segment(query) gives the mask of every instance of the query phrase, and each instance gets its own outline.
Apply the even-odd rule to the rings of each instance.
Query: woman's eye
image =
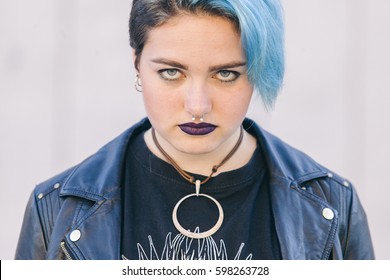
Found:
[[[182,73],[179,70],[175,69],[162,69],[164,70],[160,70],[159,73],[162,78],[166,80],[172,81],[180,79],[182,77]]]
[[[234,71],[225,70],[221,70],[216,73],[215,78],[221,81],[222,82],[232,82],[236,80],[240,75],[238,72]]]

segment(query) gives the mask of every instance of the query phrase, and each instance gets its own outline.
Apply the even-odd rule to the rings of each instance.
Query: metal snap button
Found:
[[[39,193],[41,194],[38,194],[37,198],[38,196],[38,199],[42,199],[43,197],[43,193]]]
[[[333,210],[332,210],[329,208],[325,208],[322,210],[322,214],[324,218],[328,220],[332,220],[334,218],[334,214]]]
[[[79,230],[73,230],[70,235],[70,239],[73,243],[74,242],[78,241],[81,237],[81,231]]]
[[[60,183],[56,183],[54,186],[54,189],[58,189],[60,187]]]

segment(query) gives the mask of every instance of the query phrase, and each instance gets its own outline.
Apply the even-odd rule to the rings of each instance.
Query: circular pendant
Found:
[[[223,221],[224,216],[222,207],[218,201],[212,197],[208,195],[204,194],[200,194],[197,190],[197,193],[190,194],[182,198],[175,206],[172,215],[173,222],[177,230],[185,236],[196,239],[200,239],[208,237],[215,233],[221,226]],[[219,213],[219,217],[216,223],[212,228],[207,231],[198,233],[192,232],[183,228],[180,224],[177,218],[177,211],[181,203],[185,200],[194,196],[202,196],[207,198],[211,200],[217,205]]]

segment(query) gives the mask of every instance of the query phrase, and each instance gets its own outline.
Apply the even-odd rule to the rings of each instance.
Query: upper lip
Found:
[[[187,126],[193,128],[199,128],[212,127],[216,127],[218,126],[208,123],[200,123],[188,122],[190,123],[185,123],[178,125],[181,126]]]

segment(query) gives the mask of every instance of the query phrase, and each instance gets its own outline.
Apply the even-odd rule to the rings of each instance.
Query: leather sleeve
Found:
[[[35,193],[33,192],[30,197],[25,212],[24,217],[15,255],[15,259],[24,260],[34,260],[45,259],[46,252],[46,248],[44,235],[40,217],[39,215]]]

